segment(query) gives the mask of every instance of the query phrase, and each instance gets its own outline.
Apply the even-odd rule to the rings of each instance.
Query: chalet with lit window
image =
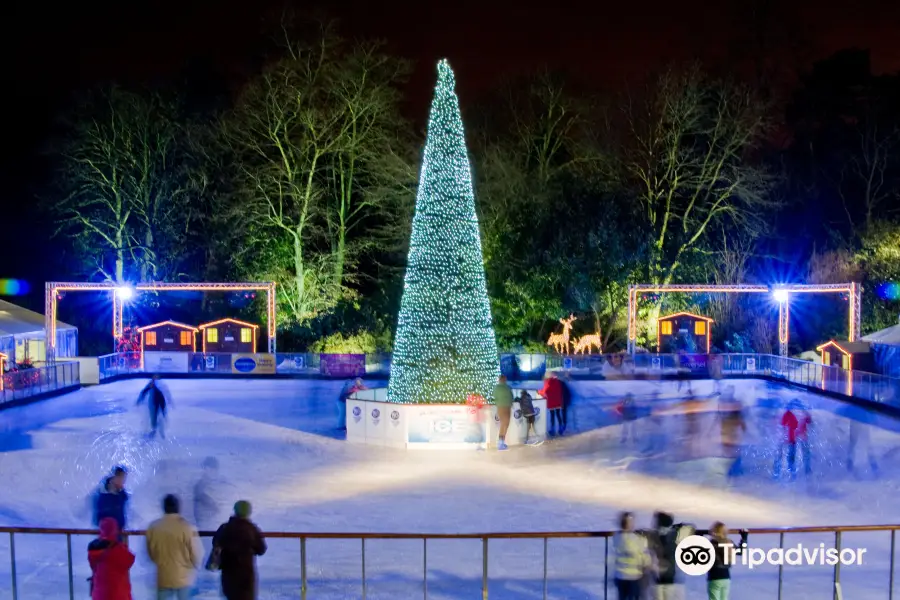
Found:
[[[871,342],[853,342],[837,340],[830,340],[815,349],[821,353],[823,365],[839,367],[848,370],[864,371],[874,373],[876,372],[876,363]]]
[[[165,321],[160,323],[137,328],[141,335],[141,344],[142,352],[195,352],[195,335],[199,329],[188,325],[171,321]]]
[[[207,353],[256,353],[256,345],[259,326],[254,324],[230,318],[225,318],[198,326],[202,333],[202,352]]]
[[[669,352],[673,345],[678,343],[679,338],[689,337],[693,339],[697,353],[710,353],[711,327],[713,319],[687,312],[679,312],[658,318],[657,351],[661,353]]]

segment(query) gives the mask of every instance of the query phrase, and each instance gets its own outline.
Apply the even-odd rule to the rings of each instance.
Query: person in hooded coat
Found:
[[[213,547],[220,549],[219,565],[221,569],[221,578],[222,592],[227,600],[257,600],[257,580],[255,562],[256,557],[265,554],[267,546],[262,533],[250,519],[251,511],[251,503],[241,500],[234,505],[234,515],[224,524],[219,527],[213,539]]]
[[[120,531],[125,530],[128,510],[129,495],[125,488],[127,477],[126,467],[118,466],[114,470],[112,475],[104,479],[100,489],[94,498],[94,524],[98,526],[105,517],[112,517],[116,522]]]
[[[121,532],[115,519],[111,517],[104,517],[99,521],[100,537],[92,541],[88,546],[88,560],[92,571],[91,584],[91,600],[132,600],[130,577],[130,570],[135,561],[135,556],[124,543],[118,541]]]

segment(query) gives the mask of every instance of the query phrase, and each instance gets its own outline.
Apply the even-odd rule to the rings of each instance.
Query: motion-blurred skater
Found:
[[[137,403],[139,405],[146,400],[148,404],[150,423],[151,428],[148,437],[154,438],[158,430],[161,437],[165,438],[164,424],[166,416],[167,407],[169,401],[160,381],[160,376],[155,374],[147,385],[143,389],[139,395]]]
[[[747,426],[742,404],[733,397],[734,390],[732,386],[728,386],[725,390],[725,396],[720,404],[721,443],[724,457],[732,460],[728,473],[728,477],[735,477],[743,474],[742,457],[743,438],[747,430]]]
[[[101,488],[95,497],[94,516],[93,520],[95,525],[99,525],[104,518],[112,518],[116,523],[120,531],[124,530],[126,526],[128,503],[130,497],[125,488],[127,477],[127,470],[122,466],[116,466],[111,475],[102,482]]]
[[[637,443],[636,426],[636,422],[638,414],[638,408],[635,401],[634,395],[628,392],[617,406],[615,410],[621,419],[622,425],[622,429],[621,444],[627,443],[630,436],[633,441]]]
[[[337,400],[336,409],[337,409],[338,425],[337,429],[340,431],[346,431],[346,403],[350,396],[359,391],[366,389],[361,378],[356,379],[345,383]]]
[[[847,462],[847,470],[852,473],[855,473],[855,456],[859,449],[867,458],[871,469],[874,474],[877,474],[879,469],[878,463],[872,448],[870,434],[869,426],[854,419],[850,419],[849,442]]]
[[[781,420],[782,440],[777,453],[774,468],[774,477],[778,478],[781,474],[783,458],[786,451],[789,473],[793,479],[796,475],[796,456],[798,444],[803,455],[804,468],[807,475],[811,473],[811,455],[808,437],[808,430],[812,423],[811,417],[800,402],[796,399],[790,402]]]

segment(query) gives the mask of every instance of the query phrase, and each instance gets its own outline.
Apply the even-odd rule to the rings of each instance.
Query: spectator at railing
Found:
[[[265,554],[267,546],[262,533],[255,524],[250,521],[251,509],[250,503],[242,500],[237,502],[234,507],[234,514],[227,523],[220,526],[213,539],[213,556],[218,555],[218,564],[222,572],[221,578],[222,592],[227,600],[257,600],[257,579],[255,563],[256,557]]]
[[[623,512],[620,517],[620,529],[613,538],[614,580],[618,593],[619,600],[641,600],[642,594],[642,582],[648,571],[652,569],[652,559],[649,551],[647,538],[634,531],[634,515],[629,512]]]
[[[177,497],[170,494],[163,499],[164,516],[151,524],[146,533],[146,547],[150,558],[157,568],[157,600],[189,600],[196,577],[196,571],[202,560],[202,549],[197,530],[179,514],[179,502]]]
[[[741,555],[743,551],[742,544],[747,543],[747,530],[740,530],[740,543],[734,544],[727,536],[728,530],[723,522],[715,522],[710,529],[709,537],[715,549],[715,562],[707,574],[707,584],[708,600],[729,600],[731,580],[730,576],[731,558],[726,559],[726,552],[733,552]]]
[[[130,570],[135,561],[135,556],[124,543],[120,542],[121,530],[113,517],[104,517],[99,524],[100,536],[88,544],[88,560],[93,574],[89,579],[91,596],[92,600],[132,600],[130,577]]]
[[[648,543],[657,565],[655,577],[655,600],[685,600],[683,576],[676,563],[676,548],[681,541],[694,533],[695,529],[692,525],[683,523],[675,524],[673,515],[658,511],[654,516],[654,529],[648,533]]]

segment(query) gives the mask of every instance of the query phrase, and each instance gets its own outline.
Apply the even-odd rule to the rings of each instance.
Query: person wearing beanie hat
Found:
[[[679,543],[687,537],[694,534],[695,530],[693,525],[680,523],[676,524],[672,515],[664,512],[655,512],[654,517],[654,529],[648,533],[649,548],[654,555],[657,566],[656,573],[655,600],[683,600],[685,596],[684,585],[680,572],[676,564],[676,550]]]
[[[234,504],[234,515],[224,524],[219,527],[213,539],[213,547],[219,549],[219,566],[221,570],[221,582],[222,592],[227,600],[257,600],[257,577],[255,565],[256,557],[265,554],[267,547],[263,534],[249,518],[252,512],[252,505],[247,500],[240,500]]]
[[[235,516],[242,518],[247,519],[251,516],[252,511],[252,507],[249,502],[244,500],[240,500],[235,503],[234,508],[234,512]]]

